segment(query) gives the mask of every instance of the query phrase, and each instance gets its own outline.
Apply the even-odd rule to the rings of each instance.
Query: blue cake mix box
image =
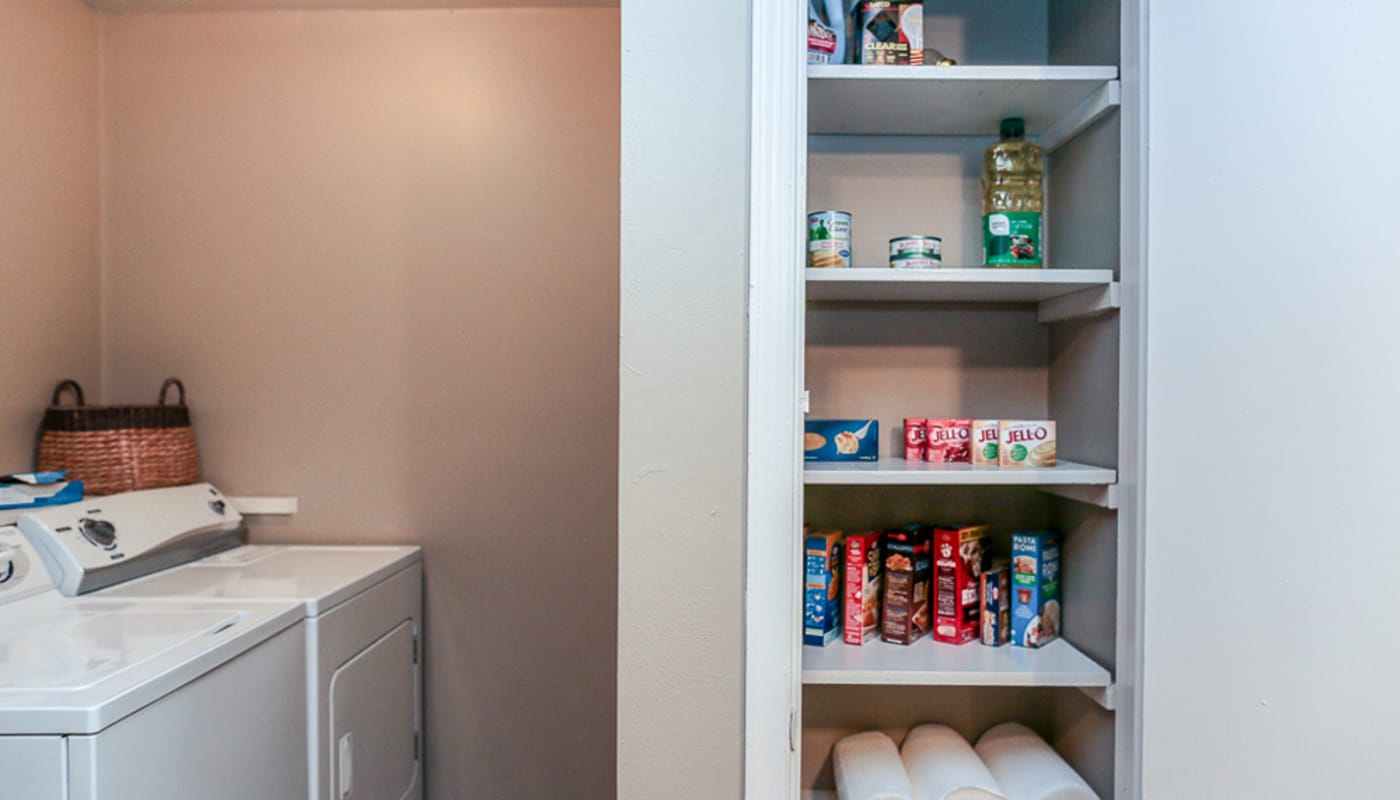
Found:
[[[803,641],[805,645],[825,646],[839,637],[841,628],[841,609],[843,554],[844,535],[839,531],[820,531],[808,533],[805,540],[804,616]]]
[[[804,456],[806,461],[877,461],[879,452],[879,425],[877,420],[865,419],[855,420],[809,419],[805,421]]]
[[[1011,631],[1012,641],[1016,646],[1039,647],[1058,637],[1061,624],[1059,543],[1057,534],[1051,531],[1034,531],[1012,534],[1012,609]]]

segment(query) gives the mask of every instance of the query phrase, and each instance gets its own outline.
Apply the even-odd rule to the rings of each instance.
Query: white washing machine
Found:
[[[421,552],[418,547],[246,545],[99,591],[100,598],[174,603],[205,602],[292,601],[301,604],[305,616],[308,760],[306,797],[322,800],[417,800],[422,797],[421,749],[421,671],[419,650],[422,594]],[[166,509],[171,516],[192,513],[210,500],[210,487],[206,485],[107,498],[107,505],[131,503]]]
[[[56,592],[38,551],[13,527],[0,528],[0,797],[27,800],[232,800],[304,797],[306,719],[299,711],[305,702],[305,632],[299,605],[284,601],[174,604],[145,601],[68,598]],[[139,547],[102,551],[104,560],[119,551],[130,564],[141,562]],[[103,546],[82,542],[96,552]]]

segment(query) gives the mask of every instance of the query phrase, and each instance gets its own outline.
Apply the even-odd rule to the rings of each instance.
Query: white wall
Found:
[[[745,329],[748,230],[749,0],[623,0],[622,12],[621,320],[618,583],[618,799],[625,800],[736,798],[742,796],[744,592],[743,541]]]
[[[1400,559],[1395,459],[1389,425],[1400,405],[1396,350],[1400,340],[1399,159],[1396,154],[1400,82],[1400,6],[1386,0],[1323,5],[1292,2],[1175,0],[1151,7],[1147,589],[1144,775],[1147,799],[1400,797],[1393,771],[1400,692],[1396,688],[1394,564]]]

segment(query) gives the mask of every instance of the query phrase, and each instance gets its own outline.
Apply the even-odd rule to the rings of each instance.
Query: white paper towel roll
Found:
[[[994,727],[983,734],[976,744],[976,751],[1003,789],[1007,800],[1099,800],[1098,796],[1068,763],[1047,743],[1031,730],[1017,723],[1006,723]]]
[[[834,772],[839,800],[913,800],[911,786],[898,750],[889,736],[878,730],[845,736],[835,744],[833,751]]]
[[[1005,800],[1000,786],[971,746],[961,735],[947,726],[939,724],[924,724],[911,729],[902,747],[902,757],[913,787],[915,800]]]

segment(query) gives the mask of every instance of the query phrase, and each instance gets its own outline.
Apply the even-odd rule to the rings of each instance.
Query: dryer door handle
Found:
[[[338,754],[338,799],[343,800],[350,797],[353,790],[353,732],[347,732],[339,739]]]

